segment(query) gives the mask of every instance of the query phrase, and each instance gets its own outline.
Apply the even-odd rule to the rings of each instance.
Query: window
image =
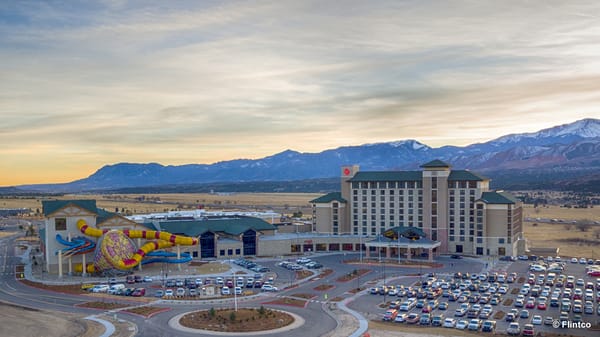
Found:
[[[241,254],[241,250],[240,249],[236,249],[235,252],[236,255],[240,255]]]
[[[224,256],[225,254],[225,250],[223,249],[221,250],[220,251],[220,256]]]
[[[437,177],[432,177],[431,180],[431,188],[433,189],[437,189]]]
[[[505,239],[503,238],[499,238],[498,241],[499,244],[504,244],[505,243]]]
[[[228,255],[233,255],[233,249],[228,249]]]
[[[67,225],[66,218],[55,218],[55,230],[58,231],[65,230],[67,229]]]

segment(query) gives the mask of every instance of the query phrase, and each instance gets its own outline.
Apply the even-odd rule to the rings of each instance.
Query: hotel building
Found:
[[[360,171],[358,166],[343,166],[341,174],[341,192],[334,192],[312,200],[314,227],[317,232],[327,232],[336,235],[350,234],[372,239],[379,236],[393,237],[400,242],[398,235],[410,227],[423,234],[428,239],[439,244],[433,250],[434,254],[447,253],[458,253],[474,255],[515,255],[524,249],[524,241],[522,237],[522,203],[506,191],[491,191],[489,187],[490,179],[469,170],[452,170],[450,165],[439,160],[434,160],[421,166],[421,171]]]

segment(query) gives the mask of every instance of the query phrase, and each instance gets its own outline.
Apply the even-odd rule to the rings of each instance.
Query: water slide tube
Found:
[[[189,237],[176,235],[166,232],[146,230],[128,230],[126,229],[121,232],[130,238],[143,238],[149,240],[155,239],[157,241],[150,241],[143,245],[133,254],[132,258],[125,259],[118,261],[117,266],[120,269],[129,269],[134,267],[139,264],[145,255],[155,250],[170,247],[176,245],[198,245],[198,239]],[[102,230],[88,226],[85,221],[86,220],[80,219],[77,224],[79,230],[86,235],[96,237],[100,237],[109,230],[107,229]]]
[[[89,253],[95,249],[95,243],[87,238],[82,237],[78,237],[74,238],[70,241],[63,239],[60,234],[56,234],[56,240],[61,244],[67,246],[67,247],[61,250],[66,257],[81,254]],[[59,253],[57,251],[55,254]]]
[[[173,252],[166,252],[162,251],[158,252],[154,251],[147,254],[146,253],[146,257],[153,257],[151,258],[147,258],[141,262],[143,265],[151,263],[186,263],[192,260],[191,254],[187,252],[180,253],[180,259],[172,259],[178,255]]]

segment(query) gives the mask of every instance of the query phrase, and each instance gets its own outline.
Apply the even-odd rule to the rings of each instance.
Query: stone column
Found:
[[[58,252],[58,277],[61,278],[63,277],[62,262],[62,252],[60,249]]]
[[[429,248],[428,253],[428,259],[430,262],[433,261],[433,249],[431,248]]]

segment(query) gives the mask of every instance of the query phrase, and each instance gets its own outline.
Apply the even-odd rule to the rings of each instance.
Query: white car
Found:
[[[578,263],[578,259],[574,257],[572,258],[571,258],[570,262],[575,264]]]
[[[224,295],[229,295],[231,294],[230,291],[229,287],[225,286],[221,288],[221,294]]]
[[[469,323],[467,320],[460,320],[456,323],[455,328],[461,330],[465,330],[467,327]]]
[[[174,295],[174,293],[172,289],[166,289],[164,293],[164,297],[173,297]]]
[[[546,267],[539,265],[531,265],[529,269],[530,271],[539,272],[544,272],[546,271]]]
[[[536,325],[541,325],[543,322],[543,320],[541,316],[539,315],[534,315],[531,321],[531,324]]]
[[[262,292],[263,291],[274,292],[278,291],[278,288],[269,284],[266,284],[261,287]]]
[[[152,277],[148,276],[144,276],[143,278],[143,282],[153,282],[153,281]]]
[[[185,296],[185,292],[186,292],[184,288],[179,288],[176,290],[176,294],[178,297],[182,297]]]
[[[409,315],[406,313],[398,313],[394,321],[400,323],[402,323],[406,321],[406,317]]]
[[[452,318],[445,318],[443,325],[443,327],[448,328],[454,328],[456,324],[456,320]]]
[[[109,285],[103,284],[99,284],[101,285],[95,285],[92,289],[91,287],[91,292],[95,293],[106,292],[110,289]]]

